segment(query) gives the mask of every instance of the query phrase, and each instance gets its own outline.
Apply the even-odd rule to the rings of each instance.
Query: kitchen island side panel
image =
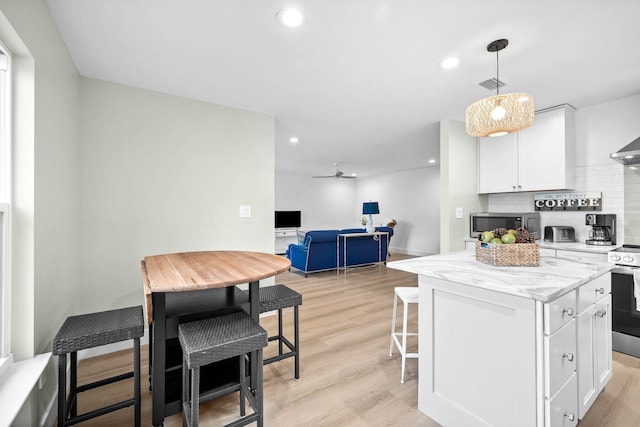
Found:
[[[421,356],[419,360],[418,408],[439,423],[448,426],[537,426],[536,349],[536,304],[534,300],[420,275],[419,349]]]

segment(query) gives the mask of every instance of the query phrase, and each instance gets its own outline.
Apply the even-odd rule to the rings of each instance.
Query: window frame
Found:
[[[9,366],[12,360],[11,343],[11,220],[12,156],[11,144],[12,138],[12,104],[11,53],[0,40],[0,373]]]

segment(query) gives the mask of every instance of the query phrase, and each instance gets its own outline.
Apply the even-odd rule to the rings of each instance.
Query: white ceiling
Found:
[[[500,78],[510,84],[500,92],[527,92],[533,94],[537,110],[565,103],[579,108],[640,93],[640,0],[451,0],[438,2],[430,0],[46,0],[80,75],[268,114],[276,116],[276,170],[322,175],[334,173],[333,162],[340,161],[343,172],[362,176],[426,166],[429,158],[439,159],[439,120],[451,118],[463,121],[467,104],[493,94],[477,84],[496,75],[496,57],[485,48],[493,39],[509,38],[509,46],[500,53]],[[282,28],[274,15],[285,6],[297,6],[305,13],[305,25],[295,30]],[[462,60],[458,69],[445,71],[438,68],[439,61],[453,54]],[[288,137],[297,136],[301,142],[292,146]]]

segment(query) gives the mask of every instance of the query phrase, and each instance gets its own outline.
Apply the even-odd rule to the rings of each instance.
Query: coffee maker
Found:
[[[589,237],[586,241],[586,244],[593,245],[616,245],[616,214],[586,214],[586,225],[592,226],[590,231],[589,229]]]

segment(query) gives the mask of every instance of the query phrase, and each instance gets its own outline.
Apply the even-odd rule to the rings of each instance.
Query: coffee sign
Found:
[[[534,195],[534,206],[536,211],[602,211],[602,193],[599,192],[595,193],[556,193],[538,194]]]

